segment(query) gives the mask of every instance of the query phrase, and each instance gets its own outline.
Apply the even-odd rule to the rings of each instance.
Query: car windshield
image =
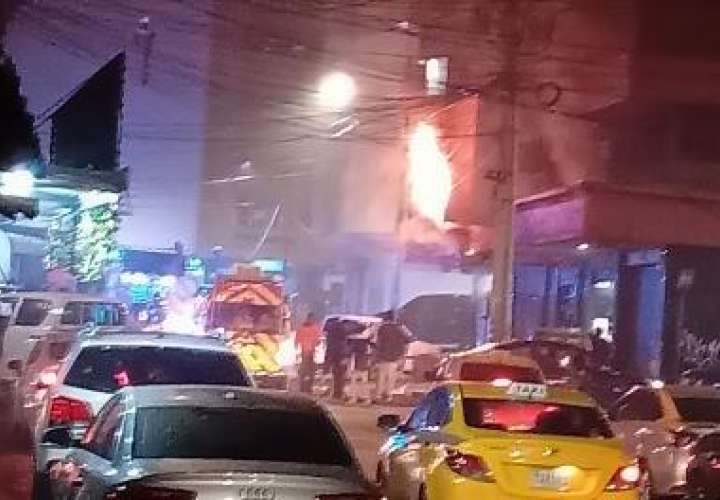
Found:
[[[561,379],[571,377],[579,370],[581,370],[585,367],[586,357],[583,350],[571,345],[557,343],[541,342],[535,342],[528,344],[501,346],[498,348],[519,356],[527,357],[535,361],[539,366],[545,376],[549,379]]]
[[[137,413],[133,457],[141,458],[219,459],[327,465],[349,467],[353,462],[350,453],[334,424],[321,412],[303,412],[278,409],[248,408],[166,407],[140,408]]]
[[[688,422],[705,422],[720,423],[720,398],[700,397],[675,397],[674,401],[683,421]]]
[[[466,424],[471,427],[495,429],[504,431],[576,437],[603,438],[612,438],[612,433],[607,422],[596,408],[557,404],[553,403],[510,400],[487,400],[475,398],[464,398],[463,403],[463,410]]]
[[[186,348],[151,346],[91,346],[83,349],[73,364],[64,381],[65,385],[91,390],[110,393],[114,392],[125,386],[136,385],[153,385],[186,384],[247,386],[249,381],[237,358],[230,352]]]
[[[507,379],[519,382],[531,383],[544,381],[538,370],[529,367],[515,366],[504,364],[500,364],[473,362],[463,362],[460,371],[460,380],[467,381],[491,381],[497,379]]]
[[[118,303],[84,302],[69,302],[65,307],[62,314],[61,321],[62,325],[82,325],[88,323],[92,323],[99,326],[121,326],[125,324],[126,317],[123,305]]]
[[[249,330],[259,332],[278,333],[280,324],[278,315],[279,311],[276,306],[258,305],[247,303],[236,303],[216,302],[211,305],[211,310],[209,314],[210,319],[209,323],[212,328],[222,328],[235,331]]]

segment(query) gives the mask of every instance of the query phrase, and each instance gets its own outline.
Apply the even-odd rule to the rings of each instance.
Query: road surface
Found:
[[[377,452],[379,447],[385,439],[385,434],[376,427],[377,417],[383,414],[394,413],[404,417],[408,412],[408,408],[392,408],[372,406],[334,406],[330,408],[351,442],[359,460],[369,478],[374,480],[377,461]]]
[[[377,417],[382,414],[391,413],[399,414],[404,416],[407,412],[407,408],[386,408],[371,406],[333,406],[331,410],[350,440],[361,463],[369,478],[374,479],[377,462],[377,451],[384,437],[383,433],[376,428]],[[0,431],[0,500],[31,500],[32,470],[32,460],[29,444],[25,438],[16,435],[8,431]]]

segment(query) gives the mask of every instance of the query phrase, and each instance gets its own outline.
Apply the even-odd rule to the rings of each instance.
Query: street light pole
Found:
[[[513,225],[514,211],[516,162],[516,98],[517,76],[516,70],[517,46],[520,40],[517,28],[517,7],[516,0],[507,0],[504,6],[503,31],[505,38],[505,67],[499,78],[500,83],[499,100],[503,109],[503,130],[501,147],[502,155],[499,168],[495,175],[495,210],[494,225],[495,237],[492,258],[492,267],[493,283],[491,297],[491,340],[495,342],[507,341],[512,338],[514,281],[513,277],[514,257]]]

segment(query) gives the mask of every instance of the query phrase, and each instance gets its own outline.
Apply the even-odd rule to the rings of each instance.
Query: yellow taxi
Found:
[[[380,451],[380,459],[377,469],[378,480],[389,500],[458,500],[479,499],[508,500],[530,499],[563,500],[635,500],[649,497],[646,474],[633,459],[625,454],[621,442],[614,438],[607,420],[592,399],[579,391],[533,383],[519,383],[504,378],[488,382],[448,382],[433,389],[413,411],[405,423],[401,425],[398,415],[382,415],[377,424],[391,433]]]

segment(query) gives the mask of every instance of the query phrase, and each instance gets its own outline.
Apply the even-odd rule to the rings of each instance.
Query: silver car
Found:
[[[252,382],[237,357],[222,341],[212,338],[182,335],[133,332],[126,331],[122,333],[104,332],[80,338],[72,347],[56,373],[44,372],[44,383],[36,385],[36,395],[26,398],[27,415],[37,415],[34,434],[37,442],[47,428],[67,425],[80,427],[89,425],[103,405],[119,390],[127,386],[194,384],[231,386],[251,386]],[[48,464],[63,457],[66,451],[50,445],[39,444],[36,448],[36,461],[39,485],[44,486]]]
[[[692,386],[655,384],[654,386],[636,386],[618,400],[610,412],[613,430],[623,441],[628,453],[638,457],[648,467],[653,493],[660,496],[684,496],[687,492],[687,464],[700,449],[707,453],[707,446],[717,446],[717,435],[720,431],[720,390],[710,386]]]
[[[65,459],[53,465],[50,471],[51,498],[55,500],[129,500],[368,500],[377,498],[372,485],[366,481],[355,458],[341,432],[326,410],[312,400],[287,395],[234,387],[201,386],[128,387],[115,395],[102,410],[81,443],[75,444]],[[47,430],[44,439],[59,445],[73,445],[69,427]]]

